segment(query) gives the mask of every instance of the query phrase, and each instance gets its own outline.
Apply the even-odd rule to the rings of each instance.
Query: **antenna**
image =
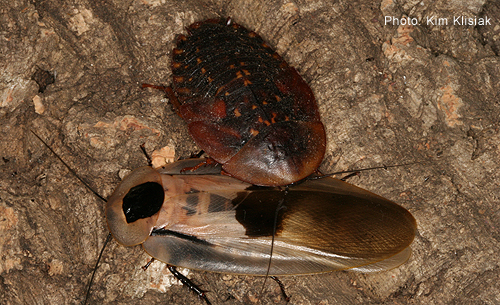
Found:
[[[61,162],[78,180],[88,189],[95,195],[99,198],[105,202],[107,202],[107,200],[88,185],[83,179],[79,177],[75,171],[54,151],[45,141],[32,130],[30,130],[53,154],[61,161]]]
[[[304,179],[305,180],[315,180],[340,174],[354,174],[365,171],[377,169],[385,169],[397,167],[407,166],[417,164],[421,164],[429,162],[430,161],[413,161],[415,162],[411,162],[394,165],[385,165],[372,167],[368,168],[349,170],[335,172],[327,174],[323,174],[316,176],[310,176]],[[346,177],[342,178],[345,179]]]
[[[107,202],[107,200],[93,189],[81,178],[77,175],[76,171],[71,168],[48,144],[39,136],[32,130],[30,130],[48,149],[52,152],[69,171],[88,189],[96,196],[102,200],[102,201]],[[106,247],[108,243],[111,238],[111,233],[109,233],[97,259],[93,272],[87,287],[85,298],[82,304],[84,305],[87,304],[88,299],[90,295],[90,290],[101,258]]]
[[[279,211],[286,208],[284,204],[285,199],[288,194],[289,190],[289,186],[285,186],[284,194],[282,198],[278,204],[275,210],[273,230],[269,260],[267,269],[265,277],[260,293],[260,298],[262,298],[267,280],[268,276],[272,279],[277,282],[286,301],[288,303],[290,299],[287,295],[285,291],[284,286],[278,278],[274,276],[269,276],[272,260],[272,258],[276,233]]]

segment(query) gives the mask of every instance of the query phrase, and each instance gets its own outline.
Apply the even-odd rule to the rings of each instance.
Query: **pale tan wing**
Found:
[[[257,188],[242,192],[234,199],[234,192],[228,191],[229,196],[225,197],[221,191],[216,197],[205,193],[205,201],[220,208],[201,208],[185,217],[184,221],[169,228],[167,234],[150,237],[143,245],[148,254],[172,265],[218,272],[259,275],[266,275],[268,267],[275,212],[279,203],[283,202],[283,209],[279,209],[270,275],[319,273],[336,270],[353,269],[360,271],[376,271],[390,269],[406,261],[410,252],[409,248],[416,232],[416,221],[409,212],[391,201],[336,179],[329,178],[304,183],[285,192],[274,189]],[[190,199],[179,199],[178,204],[182,204]]]

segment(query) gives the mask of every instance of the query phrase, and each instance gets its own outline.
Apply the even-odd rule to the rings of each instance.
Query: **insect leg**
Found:
[[[270,276],[270,278],[274,280],[279,286],[282,294],[284,298],[287,303],[290,301],[290,298],[286,293],[284,285],[278,277],[274,276]]]
[[[149,267],[155,260],[155,259],[153,256],[146,264],[145,266],[141,267],[145,272]]]
[[[209,157],[208,158],[204,158],[206,159],[193,167],[187,167],[182,169],[181,172],[182,173],[188,171],[194,172],[195,171],[204,166],[214,165],[215,166],[219,164],[218,162],[213,159]]]
[[[168,270],[185,286],[198,295],[198,297],[202,299],[209,305],[211,305],[211,303],[208,299],[205,294],[205,291],[200,288],[189,279],[185,276],[179,272],[177,270],[175,266],[167,265]]]
[[[147,152],[145,148],[145,143],[142,143],[140,146],[141,149],[147,160],[148,166],[152,167],[152,160],[150,156]]]
[[[190,157],[191,158],[201,158],[201,156],[205,153],[204,150],[200,150],[199,152],[195,154],[196,153],[192,153]]]

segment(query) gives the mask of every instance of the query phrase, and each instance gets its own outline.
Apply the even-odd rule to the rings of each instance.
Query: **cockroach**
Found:
[[[172,52],[172,87],[164,88],[177,113],[187,122],[189,132],[199,147],[207,153],[212,159],[221,164],[224,171],[231,176],[254,185],[269,186],[287,185],[307,177],[319,167],[325,153],[326,141],[325,129],[321,121],[313,92],[294,67],[292,67],[265,42],[259,35],[228,19],[220,18],[194,23],[187,28],[188,35],[179,35],[176,40],[176,46]]]
[[[157,170],[147,166],[138,168],[125,177],[106,202],[105,213],[110,233],[120,244],[127,246],[142,245],[145,251],[154,258],[164,262],[176,273],[174,266],[223,273],[262,276],[302,275],[349,269],[362,272],[371,272],[387,270],[397,267],[409,258],[411,251],[410,247],[417,230],[415,219],[406,209],[389,200],[343,181],[328,177],[311,177],[298,184],[282,187],[259,187],[222,174],[221,164],[203,166],[194,171],[182,170],[200,163],[202,159],[187,159],[170,164]],[[179,274],[179,278],[209,303],[203,291]],[[39,138],[51,151],[55,153],[43,140]],[[63,160],[57,157],[69,168]]]
[[[391,201],[343,181],[334,178],[308,179],[299,184],[286,187],[260,187],[221,174],[222,166],[204,166],[193,172],[182,170],[200,163],[201,159],[189,159],[170,164],[158,171],[148,167],[142,167],[129,174],[118,186],[107,202],[105,212],[110,232],[117,241],[126,246],[142,245],[145,251],[154,258],[171,265],[197,270],[234,274],[265,276],[302,275],[349,269],[364,272],[382,271],[394,268],[405,262],[410,257],[410,247],[417,230],[415,218],[404,208]]]

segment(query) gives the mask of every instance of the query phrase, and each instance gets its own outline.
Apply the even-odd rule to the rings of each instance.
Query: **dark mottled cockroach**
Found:
[[[177,45],[172,52],[172,85],[166,91],[178,114],[187,122],[189,131],[196,143],[213,159],[222,165],[223,170],[231,176],[255,185],[275,186],[291,184],[308,176],[318,168],[324,156],[326,139],[324,127],[321,122],[315,98],[311,89],[294,68],[288,65],[259,35],[228,19],[212,19],[190,25],[187,29],[188,35],[178,35]]]
[[[308,274],[350,269],[365,272],[388,270],[405,262],[411,253],[410,246],[416,233],[416,221],[407,210],[389,200],[340,180],[329,178],[310,180],[286,188],[274,187],[257,187],[245,182],[220,174],[221,166],[204,166],[193,172],[182,173],[182,169],[198,164],[200,159],[190,159],[173,163],[160,170],[144,167],[135,170],[122,181],[106,204],[106,217],[111,234],[120,243],[126,246],[141,245],[149,255],[168,264],[191,269],[236,274],[272,276]]]

